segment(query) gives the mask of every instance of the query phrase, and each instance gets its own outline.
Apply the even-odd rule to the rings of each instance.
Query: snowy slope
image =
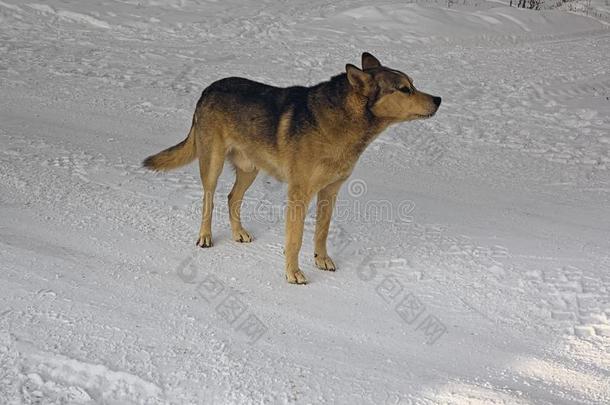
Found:
[[[0,1],[0,403],[306,403],[447,404],[480,403],[602,404],[610,402],[610,179],[610,32],[605,21],[563,11],[534,12],[509,8],[497,2],[470,2],[447,9],[444,2],[421,2],[309,1],[102,0]],[[341,71],[347,62],[355,63],[366,49],[388,65],[408,72],[420,89],[443,96],[442,108],[434,119],[392,127],[369,147],[342,193],[331,229],[330,252],[339,268],[336,273],[315,271],[312,258],[313,217],[308,218],[300,263],[311,284],[300,288],[283,282],[283,186],[262,174],[249,191],[242,218],[256,240],[247,245],[231,243],[225,201],[234,176],[227,168],[218,185],[213,249],[194,248],[200,217],[201,189],[195,165],[160,176],[141,169],[142,158],[183,139],[202,88],[218,78],[237,74],[279,85],[318,83]]]

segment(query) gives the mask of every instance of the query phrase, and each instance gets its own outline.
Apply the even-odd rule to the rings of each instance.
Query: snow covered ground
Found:
[[[0,403],[364,403],[387,404],[538,403],[543,404],[610,403],[610,32],[607,21],[559,10],[536,12],[506,7],[502,2],[466,1],[447,9],[446,2],[289,1],[139,0],[0,1]],[[222,176],[217,195],[214,249],[196,249],[201,193],[196,165],[163,175],[142,170],[141,159],[184,138],[200,91],[217,78],[239,75],[279,85],[314,84],[338,73],[365,50],[413,77],[418,88],[443,97],[443,105],[434,119],[392,127],[367,149],[341,196],[331,231],[330,251],[339,268],[335,274],[314,270],[312,253],[313,217],[308,218],[300,263],[311,284],[303,287],[286,284],[283,278],[283,186],[261,175],[248,194],[242,218],[256,240],[246,245],[231,243],[225,201],[233,179],[230,168]]]

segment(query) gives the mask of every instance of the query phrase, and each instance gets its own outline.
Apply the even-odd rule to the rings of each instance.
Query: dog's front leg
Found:
[[[298,258],[302,242],[304,221],[308,206],[313,193],[301,185],[289,184],[288,189],[288,201],[286,213],[286,243],[285,250],[286,260],[285,271],[287,282],[295,284],[306,284],[307,280],[299,268],[298,262]]]
[[[314,252],[315,263],[318,268],[325,270],[334,271],[336,268],[332,259],[328,256],[326,244],[331,220],[338,191],[345,180],[343,179],[328,185],[318,192],[317,205],[316,224],[314,240],[315,245]]]

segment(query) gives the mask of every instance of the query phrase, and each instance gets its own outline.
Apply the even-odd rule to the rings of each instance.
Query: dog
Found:
[[[307,280],[298,263],[306,212],[313,197],[317,194],[314,259],[318,269],[333,271],[337,268],[327,251],[326,242],[333,209],[339,189],[349,176],[363,151],[389,125],[434,116],[441,103],[441,98],[421,92],[414,87],[412,78],[400,71],[383,66],[377,58],[366,52],[361,55],[361,69],[348,63],[344,72],[312,87],[297,86],[281,88],[238,77],[224,78],[213,83],[203,91],[195,110],[189,135],[182,142],[145,159],[143,165],[152,170],[167,171],[187,164],[198,158],[203,191],[202,217],[197,246],[204,248],[212,246],[212,216],[214,194],[225,160],[230,161],[235,168],[235,182],[228,196],[229,214],[233,240],[244,243],[253,241],[252,235],[242,227],[240,219],[241,204],[245,193],[261,170],[287,184],[287,199],[285,233],[285,275],[288,283],[305,284]]]

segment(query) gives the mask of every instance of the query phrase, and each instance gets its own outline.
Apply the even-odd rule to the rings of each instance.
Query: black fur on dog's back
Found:
[[[287,133],[293,138],[309,132],[318,126],[317,111],[325,109],[343,109],[349,89],[349,84],[345,74],[340,74],[327,81],[311,87],[297,86],[281,88],[238,77],[225,78],[211,84],[203,93],[198,104],[206,103],[211,106],[240,116],[239,122],[245,125],[252,124],[250,128],[239,128],[247,134],[251,128],[258,128],[259,133],[251,135],[264,138],[269,142],[275,144],[280,118],[289,113],[291,114],[290,124]]]

